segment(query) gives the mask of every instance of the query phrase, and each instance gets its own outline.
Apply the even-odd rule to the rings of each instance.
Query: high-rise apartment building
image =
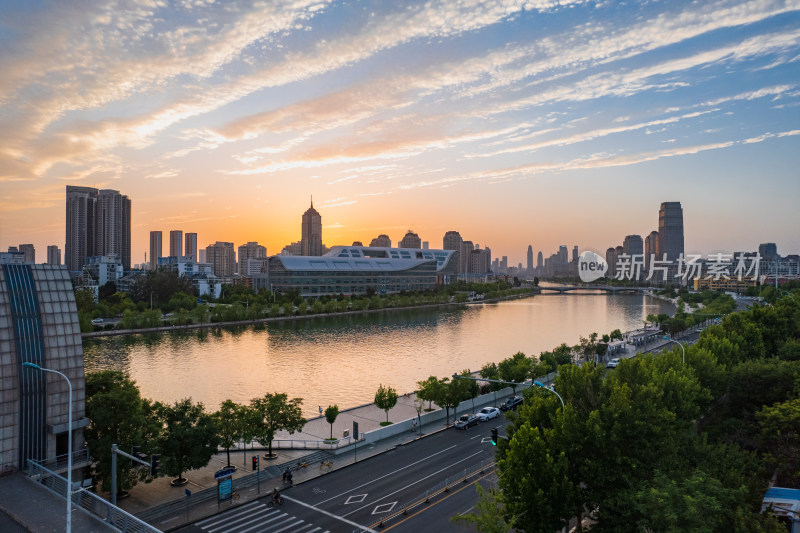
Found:
[[[400,248],[421,249],[421,240],[419,236],[411,230],[409,230],[400,242],[398,246]]]
[[[198,254],[197,233],[186,233],[185,236],[184,257],[191,257],[195,262],[198,258]]]
[[[649,267],[651,256],[654,255],[657,261],[662,259],[659,250],[659,235],[657,231],[653,231],[645,238],[644,243],[645,265]]]
[[[313,207],[313,199],[310,208],[302,215],[301,228],[301,252],[303,256],[321,256],[323,253],[323,249],[321,233],[321,216]]]
[[[150,231],[150,270],[156,270],[158,266],[158,261],[162,256],[163,251],[162,232],[160,231]]]
[[[606,277],[614,277],[616,272],[616,266],[615,247],[609,247],[606,251],[605,256],[605,260],[607,264],[607,270]]]
[[[66,225],[65,263],[70,271],[81,270],[88,256],[115,255],[121,259],[125,269],[129,271],[131,259],[130,253],[131,243],[130,237],[131,223],[131,202],[129,198],[114,190],[100,190],[93,188],[67,185],[66,190]]]
[[[370,244],[370,247],[384,247],[388,248],[392,247],[391,240],[388,235],[384,234],[380,234],[379,236],[373,239]]]
[[[169,256],[177,257],[179,258],[183,256],[183,230],[171,230],[169,236],[170,234],[169,252]]]
[[[537,268],[539,269],[543,268],[544,265],[543,260],[543,255],[542,251],[539,251],[537,255]]]
[[[238,273],[245,276],[248,272],[248,259],[263,259],[267,257],[267,251],[266,247],[260,245],[256,242],[249,242],[238,247]]]
[[[47,248],[47,264],[52,265],[61,265],[61,250],[55,245],[49,245]]]
[[[460,254],[459,273],[470,273],[471,261],[471,254],[475,248],[473,241],[462,241],[462,244]]]
[[[23,254],[25,263],[35,264],[35,249],[33,244],[20,244],[18,248],[19,252]]]
[[[660,207],[659,214],[658,243],[659,255],[663,256],[666,252],[668,262],[676,261],[680,255],[684,253],[684,238],[683,211],[680,202],[663,202]]]
[[[95,241],[96,250],[92,256],[116,256],[122,261],[123,269],[130,270],[131,260],[131,202],[129,198],[115,190],[101,189],[98,193],[95,211],[97,220],[95,227],[97,237]]]
[[[759,246],[758,252],[761,257],[768,260],[776,260],[779,256],[778,257],[777,247],[775,243],[761,243]]]
[[[229,277],[235,275],[236,265],[236,254],[233,243],[229,242],[222,242],[218,241],[214,244],[206,247],[206,262],[211,264],[213,274],[219,277]]]
[[[624,253],[630,256],[639,255],[644,255],[644,246],[642,238],[640,235],[629,235],[624,238],[623,244],[623,253]]]
[[[458,267],[458,272],[463,272],[461,269],[461,251],[463,240],[458,231],[451,230],[446,232],[443,238],[443,250],[456,250],[452,260]]]

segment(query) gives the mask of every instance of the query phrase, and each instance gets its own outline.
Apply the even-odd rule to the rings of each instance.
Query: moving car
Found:
[[[455,427],[458,429],[467,429],[467,428],[478,424],[478,417],[473,414],[465,414],[461,415],[455,423]]]
[[[513,396],[506,399],[500,407],[500,410],[504,411],[511,410],[515,410],[517,406],[523,404],[523,398],[519,396]]]
[[[92,319],[91,322],[94,325],[100,326],[104,325],[104,319],[102,318],[95,318],[97,319]]]
[[[618,358],[613,358],[615,359],[612,359],[606,363],[606,368],[616,368],[620,362]]]
[[[497,417],[500,412],[498,408],[494,407],[484,407],[481,411],[477,413],[477,417],[479,421],[483,422],[493,418]]]

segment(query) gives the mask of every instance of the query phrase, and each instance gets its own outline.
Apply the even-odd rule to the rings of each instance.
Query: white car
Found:
[[[500,412],[498,408],[494,407],[485,407],[479,412],[475,415],[478,417],[479,421],[484,422],[493,418],[497,417]]]
[[[619,361],[620,362],[618,358],[613,358],[615,359],[612,359],[606,363],[606,368],[615,368],[619,365]]]

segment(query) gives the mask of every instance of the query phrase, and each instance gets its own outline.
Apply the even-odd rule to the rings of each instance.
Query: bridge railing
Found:
[[[71,491],[72,505],[80,508],[102,520],[111,527],[123,533],[159,533],[159,530],[119,508],[95,494],[82,488],[76,491]],[[68,488],[67,479],[35,461],[28,460],[27,464],[29,477],[65,500],[68,496]]]

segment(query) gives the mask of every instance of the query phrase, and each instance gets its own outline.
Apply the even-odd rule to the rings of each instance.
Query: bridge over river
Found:
[[[551,285],[546,286],[537,286],[538,292],[542,294],[564,294],[568,293],[583,294],[601,292],[605,292],[613,294],[620,293],[645,293],[650,291],[650,288],[640,287],[623,287],[600,285],[565,285],[561,286]]]

